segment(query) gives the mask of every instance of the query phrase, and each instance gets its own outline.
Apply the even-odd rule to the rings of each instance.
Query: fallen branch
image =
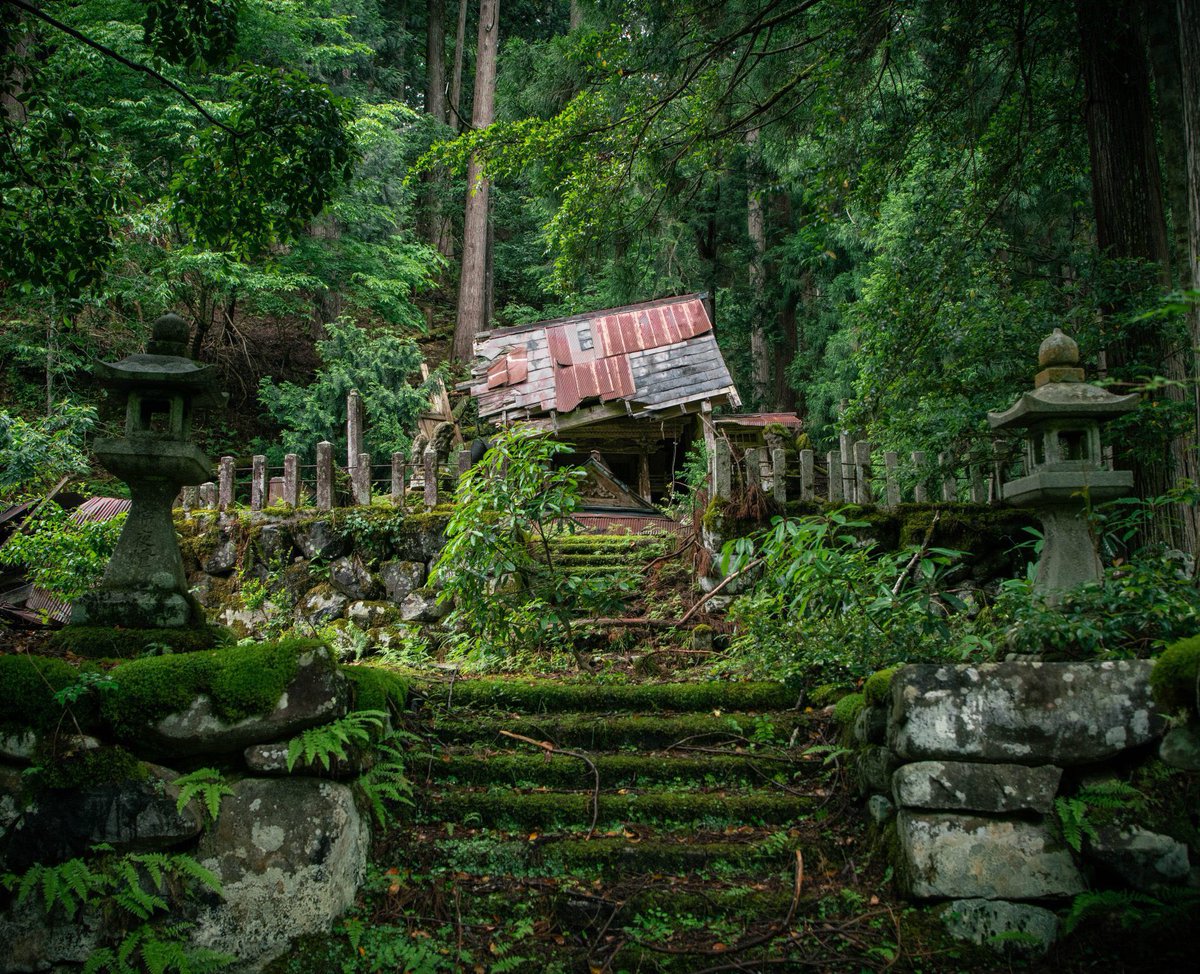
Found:
[[[936,511],[926,532],[922,543],[900,574],[893,587],[891,593],[893,597],[898,595],[905,582],[915,566],[927,552],[935,530],[940,518],[940,511]]]
[[[688,610],[678,624],[682,628],[702,607],[730,583],[753,569],[758,567],[766,561],[762,557],[753,560],[742,568],[726,577],[708,593],[707,593]]]
[[[506,730],[501,730],[500,735],[526,743],[542,749],[548,757],[556,754],[575,758],[583,761],[592,772],[594,780],[594,786],[592,796],[592,820],[585,841],[590,840],[595,833],[598,821],[600,793],[600,777],[598,768],[592,759],[582,752],[559,748],[548,741],[540,741]]]
[[[795,853],[793,896],[786,914],[780,923],[772,925],[767,932],[740,942],[733,946],[700,950],[688,948],[661,946],[635,938],[632,942],[651,951],[670,955],[725,956],[733,955],[766,944],[781,934],[789,931],[800,901],[804,875],[803,859],[801,850],[797,849]]]
[[[731,582],[764,563],[765,558],[759,558],[752,561],[742,568],[728,576],[696,602],[679,620],[663,620],[644,617],[600,618],[578,620],[574,625],[613,626],[643,626],[653,628],[683,628],[698,613],[700,609],[725,588]]]

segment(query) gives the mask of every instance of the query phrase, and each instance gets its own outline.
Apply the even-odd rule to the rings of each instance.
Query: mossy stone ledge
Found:
[[[317,640],[293,639],[278,642],[242,645],[181,655],[140,659],[122,664],[111,671],[118,688],[103,699],[102,715],[119,739],[138,742],[144,748],[173,755],[186,755],[233,752],[255,743],[277,740],[344,715],[349,705],[349,682],[337,667],[331,649]]]

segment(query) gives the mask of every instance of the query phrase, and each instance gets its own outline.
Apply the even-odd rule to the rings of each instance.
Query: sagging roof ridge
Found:
[[[599,309],[566,316],[481,332],[475,336],[475,341],[479,342],[495,338],[503,338],[539,329],[548,329],[553,326],[571,323],[576,323],[602,316],[646,310],[669,304],[694,300],[706,301],[709,295],[707,291],[658,298],[639,303]]]

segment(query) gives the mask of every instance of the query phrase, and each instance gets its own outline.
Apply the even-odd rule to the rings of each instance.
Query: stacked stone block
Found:
[[[874,818],[881,823],[895,816],[897,874],[911,898],[945,904],[946,925],[957,935],[980,943],[1016,933],[1019,942],[1049,944],[1054,938],[1058,919],[1050,908],[1090,888],[1092,874],[1116,875],[1135,889],[1188,881],[1191,870],[1186,845],[1142,829],[1102,830],[1078,855],[1064,843],[1055,813],[1055,801],[1073,782],[1103,777],[1110,766],[1151,755],[1168,722],[1152,701],[1149,680],[1152,661],[1132,660],[1091,663],[1010,662],[979,665],[910,665],[899,670],[892,679],[889,702],[864,709],[854,731],[864,747],[859,753],[859,777]]]

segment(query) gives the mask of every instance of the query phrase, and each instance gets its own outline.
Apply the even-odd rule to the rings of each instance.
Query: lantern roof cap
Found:
[[[1049,383],[1023,393],[1011,407],[1001,412],[988,412],[989,425],[995,430],[1027,428],[1049,420],[1073,420],[1084,419],[1099,422],[1114,418],[1135,409],[1139,399],[1137,394],[1115,395],[1100,387],[1082,382]]]
[[[187,323],[177,315],[167,313],[155,321],[152,336],[145,353],[134,353],[114,363],[98,362],[94,364],[94,374],[101,383],[116,388],[130,390],[141,387],[175,391],[192,396],[196,405],[216,405],[223,399],[218,393],[219,379],[215,367],[197,363],[186,355]]]

